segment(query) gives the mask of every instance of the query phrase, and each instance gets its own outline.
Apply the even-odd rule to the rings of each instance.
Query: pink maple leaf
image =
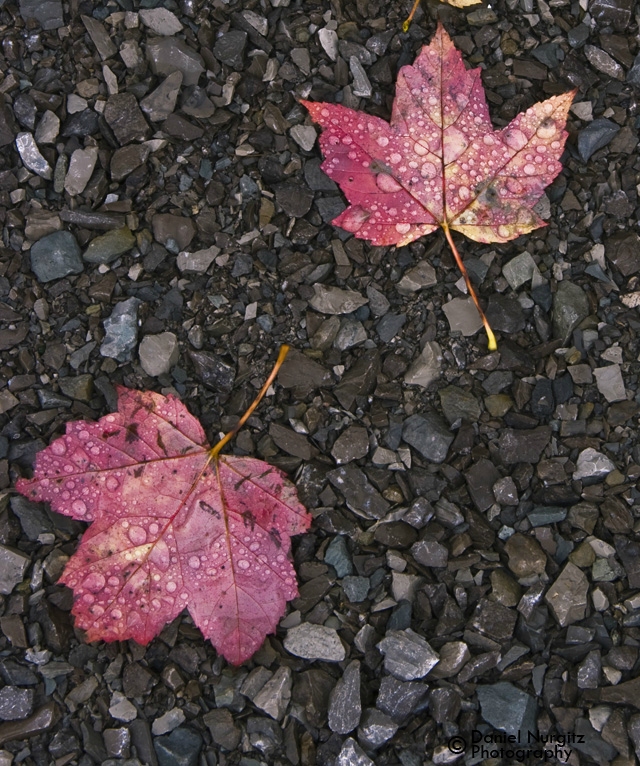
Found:
[[[177,398],[118,387],[118,411],[95,422],[68,422],[65,434],[37,455],[34,479],[17,481],[17,490],[32,500],[49,502],[55,511],[91,523],[59,581],[73,588],[76,624],[87,632],[87,640],[133,640],[145,645],[186,607],[203,634],[230,663],[239,664],[249,658],[276,627],[288,601],[298,595],[296,576],[290,558],[290,536],[306,532],[311,518],[297,498],[295,487],[274,467],[251,457],[218,456],[218,448],[209,449],[202,427]]]

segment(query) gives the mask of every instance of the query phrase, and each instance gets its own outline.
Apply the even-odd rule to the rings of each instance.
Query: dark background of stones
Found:
[[[276,385],[230,450],[259,456],[290,472],[315,519],[311,532],[293,541],[301,592],[284,624],[324,624],[342,639],[334,661],[305,659],[284,650],[284,627],[243,668],[228,668],[183,614],[148,646],[84,644],[70,621],[71,593],[54,584],[83,527],[13,495],[1,504],[0,727],[1,763],[67,763],[256,764],[417,764],[447,761],[446,737],[488,725],[518,728],[536,715],[540,732],[585,734],[570,763],[631,764],[640,752],[640,597],[638,394],[638,272],[638,30],[632,0],[553,1],[513,0],[462,10],[424,3],[407,35],[400,33],[410,2],[285,0],[167,4],[184,27],[175,35],[200,56],[191,62],[197,85],[183,85],[171,117],[154,123],[154,99],[145,114],[137,106],[161,83],[147,56],[152,30],[106,18],[138,5],[23,0],[1,5],[0,145],[0,350],[0,487],[29,472],[35,455],[74,418],[96,419],[114,407],[114,384],[178,393],[214,440],[237,421],[271,367],[277,345],[288,341],[297,351]],[[389,118],[398,67],[410,63],[434,32],[436,16],[442,19],[469,65],[481,65],[492,118],[498,128],[538,100],[576,86],[581,107],[570,116],[563,171],[546,192],[547,227],[503,246],[460,243],[499,337],[499,353],[487,356],[485,336],[452,333],[442,306],[457,296],[458,271],[440,233],[399,249],[371,247],[329,224],[345,203],[337,188],[320,172],[318,146],[308,144],[310,121],[296,99],[333,100]],[[410,628],[450,661],[406,681],[393,677],[388,664]],[[60,119],[59,134],[40,146],[42,176],[25,170],[14,144],[18,131],[34,132],[47,109]],[[167,331],[175,335],[160,338],[171,371],[150,377],[139,364],[138,341]],[[336,285],[370,299],[353,313],[328,316],[312,309],[313,299],[335,300]],[[84,190],[72,197],[64,189],[65,157],[95,145],[97,152],[76,156],[79,170],[96,163]],[[133,336],[113,335],[106,345],[104,320],[125,303]],[[333,62],[315,32],[335,19],[339,54]],[[195,272],[178,270],[176,253],[211,248]],[[528,274],[514,291],[502,268],[522,253]],[[433,381],[426,387],[401,383],[410,366]],[[167,142],[149,154],[138,143],[155,135]],[[412,664],[425,659],[424,641],[418,637]],[[105,77],[116,80],[120,97],[108,96]],[[133,58],[127,68],[118,52],[125,41]],[[73,237],[44,239],[62,228]],[[540,277],[531,288],[532,260]]]

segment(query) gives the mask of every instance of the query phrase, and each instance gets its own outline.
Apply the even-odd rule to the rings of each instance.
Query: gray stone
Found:
[[[370,580],[368,577],[354,576],[347,576],[342,580],[341,584],[345,595],[348,601],[352,603],[360,603],[366,599],[370,588]]]
[[[138,326],[137,321],[137,312],[140,301],[133,297],[119,303],[114,307],[110,316],[104,320],[105,336],[100,348],[101,356],[113,358],[118,361],[123,362],[131,360],[137,341]]]
[[[532,527],[545,526],[555,523],[559,523],[565,519],[568,512],[566,508],[551,506],[537,506],[526,514]]]
[[[224,33],[217,39],[213,49],[214,56],[222,63],[233,69],[238,69],[242,67],[245,49],[247,41],[247,33],[239,30],[232,30]]]
[[[369,439],[367,429],[360,426],[353,425],[347,428],[337,439],[332,448],[331,453],[333,457],[338,465],[345,464],[362,457],[366,456],[369,450]]]
[[[625,78],[625,72],[622,66],[615,61],[610,55],[603,50],[593,45],[585,45],[583,50],[588,61],[594,68],[610,77],[623,81]]]
[[[53,174],[53,170],[39,150],[33,135],[28,132],[21,132],[16,136],[15,143],[21,159],[26,168],[40,176],[46,180],[51,180]]]
[[[204,60],[182,40],[174,37],[163,37],[161,38],[152,38],[147,41],[146,52],[153,73],[159,75],[168,75],[176,71],[182,72],[184,86],[197,85],[200,76],[204,71]]]
[[[155,214],[152,219],[152,228],[154,239],[158,242],[166,246],[173,252],[179,252],[187,249],[192,240],[195,235],[196,230],[195,225],[191,219],[183,216],[168,214]]]
[[[355,513],[366,518],[381,519],[387,512],[390,505],[371,484],[362,470],[351,464],[336,469],[328,473],[327,477],[333,486],[341,491],[349,508]]]
[[[130,754],[131,734],[128,728],[124,727],[118,728],[108,728],[103,731],[103,736],[107,755],[113,758],[128,758]]]
[[[35,140],[38,145],[43,144],[54,144],[58,137],[60,129],[60,120],[55,113],[50,110],[46,110],[39,122],[35,134]]]
[[[406,322],[406,315],[402,314],[387,313],[376,325],[376,331],[381,342],[387,344],[397,335]]]
[[[295,656],[313,660],[318,659],[333,662],[340,662],[346,657],[345,649],[335,629],[324,626],[306,622],[288,630],[284,642],[285,649]]]
[[[443,310],[449,323],[451,331],[455,332],[459,332],[466,337],[471,336],[480,330],[483,325],[480,315],[472,299],[470,298],[455,298],[443,305]]]
[[[344,743],[336,760],[336,766],[375,766],[374,762],[368,757],[354,739],[350,737]]]
[[[598,389],[608,402],[612,403],[626,400],[626,395],[624,383],[622,376],[620,365],[616,364],[594,369],[593,371]]]
[[[291,669],[287,666],[282,666],[277,669],[273,675],[253,698],[253,703],[260,709],[272,718],[279,721],[284,717],[291,698],[292,680],[292,674]]]
[[[31,268],[39,281],[44,283],[73,274],[78,274],[82,272],[84,267],[82,261],[80,248],[74,236],[69,231],[59,231],[44,237],[32,245],[30,253],[30,260]]]
[[[328,724],[331,731],[340,734],[346,734],[354,730],[360,722],[362,710],[360,692],[360,663],[357,659],[347,665],[342,676],[338,681],[332,691],[329,699],[328,718]]]
[[[209,98],[205,89],[195,85],[185,88],[182,95],[181,104],[181,110],[183,113],[198,119],[207,119],[215,113],[215,107],[213,103]]]
[[[524,313],[520,304],[516,298],[509,295],[494,294],[490,296],[485,312],[488,321],[490,325],[494,330],[508,334],[512,334],[518,332],[524,328],[525,322]]]
[[[405,295],[409,295],[438,283],[435,270],[431,264],[426,261],[422,261],[414,267],[410,269],[405,273],[396,286],[399,293]]]
[[[142,110],[152,122],[164,121],[168,116],[174,112],[177,100],[183,80],[183,74],[178,70],[168,75],[159,86],[148,95],[139,103]]]
[[[305,215],[311,208],[314,196],[310,189],[301,184],[293,183],[283,183],[277,185],[275,188],[277,204],[282,208],[285,213],[293,218],[299,218]],[[339,288],[331,288],[336,290]]]
[[[133,93],[127,92],[112,95],[108,98],[104,110],[104,118],[112,130],[121,146],[125,145],[133,141],[145,140],[149,132],[149,127]]]
[[[537,705],[534,698],[509,682],[499,682],[492,685],[478,685],[477,692],[483,719],[494,728],[516,736],[520,735],[523,741],[527,741],[528,732],[535,734],[537,730],[536,716],[537,712]]]
[[[19,4],[20,14],[25,21],[29,19],[35,19],[44,31],[51,30],[60,28],[64,26],[64,22],[63,9],[61,0],[20,0]]]
[[[204,274],[220,252],[220,248],[213,245],[208,248],[192,252],[183,251],[178,254],[176,264],[179,270],[183,273],[191,273]]]
[[[455,440],[449,429],[438,415],[434,412],[423,415],[413,415],[406,419],[403,425],[402,437],[405,442],[416,449],[426,459],[435,463],[442,463],[446,458],[450,445]]]
[[[367,709],[362,716],[361,722],[358,731],[358,738],[360,742],[368,748],[375,750],[379,748],[386,742],[394,736],[400,726],[389,716],[377,709]]]
[[[112,180],[117,181],[121,181],[136,169],[146,162],[151,150],[148,144],[132,144],[119,148],[113,153],[109,167]]]
[[[386,297],[381,292],[371,285],[369,285],[366,291],[367,297],[369,300],[369,308],[374,317],[382,317],[389,311],[390,303]]]
[[[186,719],[184,712],[179,708],[173,707],[154,720],[152,726],[152,733],[156,736],[167,734],[175,729],[183,723]]]
[[[573,474],[573,479],[578,480],[589,479],[595,481],[603,480],[611,471],[615,470],[615,464],[603,454],[590,447],[581,451],[578,457],[576,468]]]
[[[513,290],[516,290],[531,279],[537,270],[537,267],[530,253],[526,251],[512,259],[504,266],[502,271],[504,276]]]
[[[91,146],[86,149],[78,149],[73,152],[65,179],[65,190],[71,197],[76,196],[82,193],[87,185],[93,173],[98,157],[98,150],[97,146]]]
[[[376,645],[384,657],[384,666],[386,670],[399,680],[410,681],[426,676],[438,662],[438,656],[431,648],[425,639],[409,628],[402,631],[389,631],[384,639]]]
[[[441,374],[442,360],[442,351],[440,345],[434,341],[429,341],[425,345],[422,351],[406,372],[404,378],[404,382],[409,385],[418,385],[426,388],[433,382],[439,379]]]
[[[620,126],[608,119],[604,118],[597,118],[587,125],[587,127],[580,131],[578,135],[578,150],[581,158],[585,163],[598,150],[606,146],[620,130]]]
[[[573,747],[590,759],[603,766],[613,763],[617,760],[618,751],[613,745],[606,742],[585,718],[578,718],[575,722],[573,731],[577,735],[575,738],[575,744],[572,742]],[[630,760],[621,758],[620,760]]]
[[[34,698],[34,689],[21,689],[14,686],[5,686],[0,692],[0,719],[6,721],[21,720],[28,717],[33,712]]]
[[[403,724],[426,698],[429,688],[426,684],[418,682],[403,682],[390,675],[382,677],[375,706],[398,724]]]
[[[217,708],[210,711],[203,716],[203,721],[209,730],[214,744],[224,748],[225,750],[232,751],[236,749],[240,742],[241,732],[238,726],[234,723],[234,719],[230,711],[225,708]]]
[[[500,457],[504,463],[509,464],[522,462],[531,463],[537,463],[551,438],[551,429],[547,426],[541,426],[534,429],[525,430],[507,429],[501,435],[499,441]]]
[[[481,407],[476,397],[469,391],[458,386],[451,385],[438,391],[443,413],[451,425],[460,419],[464,419],[475,423],[480,418],[481,412]]]
[[[197,766],[200,761],[200,752],[202,748],[202,738],[198,733],[191,729],[184,727],[178,727],[167,736],[161,736],[154,739],[153,743],[159,766]]]
[[[325,550],[324,561],[335,569],[338,578],[343,578],[353,573],[353,566],[350,554],[349,555],[346,539],[343,535],[337,535],[332,540]]]
[[[298,145],[305,151],[311,151],[315,143],[317,136],[316,129],[312,126],[296,125],[290,129],[289,134]]]
[[[182,25],[175,14],[163,7],[158,8],[140,9],[138,13],[140,20],[146,26],[154,33],[161,36],[170,36],[178,33],[183,29]]]
[[[355,96],[366,98],[372,97],[372,87],[368,77],[360,62],[356,56],[351,56],[349,60],[349,65],[353,81],[352,89]]]
[[[86,29],[102,60],[109,59],[116,55],[117,49],[104,26],[98,19],[85,15],[81,15],[81,19]]]
[[[168,374],[179,358],[179,349],[178,340],[175,334],[170,332],[165,332],[155,335],[146,335],[142,340],[139,347],[139,354],[141,366],[147,374],[152,377],[157,377],[164,374]]]
[[[109,714],[116,720],[126,722],[130,722],[137,717],[137,709],[121,692],[115,691],[112,696],[109,708]]]
[[[121,228],[112,230],[91,240],[82,256],[84,261],[89,263],[106,264],[113,262],[119,257],[132,249],[136,243],[135,237],[129,228],[125,226]]]
[[[565,342],[569,337],[572,331],[588,316],[589,310],[588,298],[582,289],[573,282],[564,280],[559,283],[553,302],[553,324],[555,337],[559,338]]]
[[[581,620],[585,617],[587,606],[587,597],[589,585],[586,575],[577,567],[569,562],[546,593],[545,599],[560,626],[564,627]]]
[[[344,351],[367,341],[367,333],[362,323],[354,320],[350,317],[344,317],[340,323],[340,327],[333,343],[334,347],[340,351]]]
[[[441,568],[446,567],[448,562],[448,550],[445,546],[434,540],[422,540],[415,543],[411,549],[411,553],[415,560],[423,566]]]
[[[233,387],[235,379],[235,368],[222,360],[218,356],[205,351],[194,351],[190,350],[188,353],[194,367],[195,374],[198,380],[211,389],[217,391],[230,391]]]

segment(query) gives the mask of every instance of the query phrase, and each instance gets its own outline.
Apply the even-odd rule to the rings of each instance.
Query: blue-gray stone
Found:
[[[606,146],[620,130],[620,126],[610,120],[603,118],[597,118],[590,123],[585,129],[581,131],[578,137],[578,149],[580,156],[584,162],[587,162],[594,152]]]
[[[198,766],[202,747],[202,738],[198,733],[185,727],[178,727],[168,735],[155,738],[154,743],[159,766]]]
[[[536,718],[537,704],[534,698],[509,682],[499,682],[495,684],[477,687],[477,692],[483,719],[494,728],[516,736],[522,731],[522,740],[526,741],[528,732],[537,733]]]
[[[442,463],[446,458],[450,445],[454,440],[454,436],[439,415],[435,413],[428,413],[423,416],[415,414],[411,416],[404,422],[403,431],[403,440],[418,451],[424,458],[435,463]]]
[[[353,567],[351,557],[349,553],[345,537],[341,535],[337,535],[326,548],[324,558],[325,563],[331,566],[335,569],[338,578],[343,578],[353,573]]]
[[[567,341],[571,333],[589,314],[589,304],[587,296],[583,290],[576,284],[566,280],[559,283],[553,301],[553,314],[552,314],[555,337]]]
[[[359,603],[365,600],[369,591],[370,585],[370,581],[368,577],[352,576],[347,576],[342,581],[342,587],[346,597],[351,603]]]
[[[69,231],[59,231],[42,238],[32,245],[30,255],[31,268],[40,282],[49,282],[73,274],[80,274],[83,270],[83,265],[80,248],[74,236]]]
[[[568,511],[566,508],[550,506],[548,507],[542,506],[538,506],[527,514],[530,523],[533,527],[544,526],[554,523],[558,523],[562,521],[566,518]]]
[[[638,54],[635,59],[633,65],[629,71],[627,75],[627,82],[635,88],[640,90],[640,54]]]
[[[20,0],[19,6],[20,10],[20,14],[25,21],[29,19],[34,19],[39,23],[43,30],[50,30],[57,29],[64,26],[63,10],[61,0]]]
[[[100,348],[101,356],[113,358],[121,362],[130,361],[136,347],[138,330],[137,319],[137,311],[140,301],[136,298],[132,297],[114,306],[111,316],[104,320],[105,336]]]

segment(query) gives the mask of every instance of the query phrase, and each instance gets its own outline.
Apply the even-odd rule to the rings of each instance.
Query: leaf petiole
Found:
[[[420,0],[414,0],[414,3],[409,15],[402,25],[402,30],[405,34],[407,32],[420,3]]]
[[[476,293],[471,283],[467,270],[454,242],[449,228],[446,222],[441,225],[455,258],[458,267],[462,274],[470,294],[479,313],[488,337],[488,347],[489,351],[497,351],[497,344],[495,336],[480,304]]]
[[[278,357],[270,374],[255,399],[238,422],[234,429],[225,435],[209,452],[209,459],[216,460],[219,454],[224,447],[240,430],[258,406],[274,380],[290,349],[289,345],[283,344],[280,349]]]

